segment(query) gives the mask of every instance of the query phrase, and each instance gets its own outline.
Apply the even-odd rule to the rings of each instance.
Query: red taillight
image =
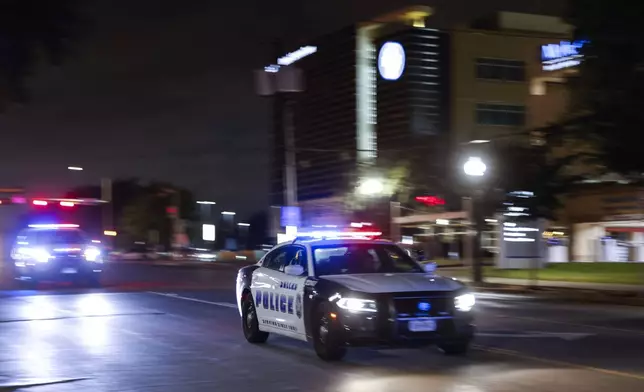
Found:
[[[43,200],[33,200],[33,205],[42,206],[47,206],[48,204],[48,202]]]
[[[65,201],[61,201],[60,204],[60,206],[65,207],[73,207],[75,204],[73,202]]]

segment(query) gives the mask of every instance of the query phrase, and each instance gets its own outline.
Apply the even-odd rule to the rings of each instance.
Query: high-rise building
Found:
[[[311,222],[334,215],[335,221],[343,213],[331,214],[330,210],[342,209],[340,199],[355,186],[362,168],[373,166],[381,159],[393,160],[409,156],[409,147],[427,143],[419,143],[420,139],[446,135],[448,128],[448,96],[447,35],[425,26],[425,20],[432,14],[429,7],[413,7],[379,17],[372,21],[351,26],[307,43],[302,47],[286,54],[266,70],[273,73],[286,64],[292,64],[304,72],[304,91],[287,96],[281,95],[275,99],[271,177],[271,200],[274,205],[285,205],[285,150],[284,135],[285,105],[292,105],[296,155],[297,187],[298,204],[303,208],[303,218],[309,217]],[[326,213],[313,212],[322,210]]]

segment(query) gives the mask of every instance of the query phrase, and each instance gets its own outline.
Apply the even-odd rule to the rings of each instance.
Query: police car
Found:
[[[264,343],[272,333],[312,343],[318,356],[325,360],[340,360],[349,346],[394,346],[403,345],[420,346],[435,344],[446,354],[465,354],[474,335],[472,310],[475,304],[475,298],[462,283],[454,279],[436,276],[434,263],[424,266],[417,263],[402,249],[393,242],[377,239],[363,234],[341,235],[308,235],[276,246],[256,264],[239,269],[236,285],[237,302],[245,338],[252,343]]]
[[[11,251],[11,257],[14,262],[16,279],[28,283],[36,283],[43,280],[52,280],[61,278],[74,280],[83,279],[94,285],[99,285],[99,277],[103,270],[103,251],[87,237],[77,224],[32,224],[27,228],[20,231]]]

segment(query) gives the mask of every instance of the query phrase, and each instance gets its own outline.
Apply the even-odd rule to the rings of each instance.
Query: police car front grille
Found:
[[[423,317],[450,317],[453,313],[453,297],[444,295],[437,296],[433,293],[424,294],[409,296],[398,296],[393,298],[394,306],[397,318],[401,319]]]

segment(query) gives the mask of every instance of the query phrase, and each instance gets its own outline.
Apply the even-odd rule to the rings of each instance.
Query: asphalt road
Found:
[[[326,363],[318,359],[307,344],[272,336],[265,345],[250,345],[243,339],[238,312],[234,306],[234,267],[224,266],[208,270],[152,267],[151,266],[111,266],[105,277],[105,289],[78,289],[60,285],[41,286],[35,291],[12,290],[5,279],[5,291],[0,291],[0,390],[69,391],[306,391],[379,392],[448,391],[452,392],[507,391],[644,391],[644,308],[638,308],[546,302],[524,296],[481,294],[476,311],[479,330],[475,348],[466,357],[446,357],[431,348],[412,350],[387,350],[353,349],[342,363]]]

